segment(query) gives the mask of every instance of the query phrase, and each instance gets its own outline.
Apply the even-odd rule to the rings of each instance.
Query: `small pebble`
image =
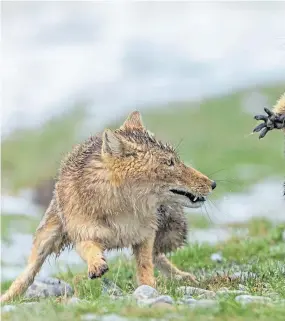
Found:
[[[242,284],[238,284],[238,290],[244,291],[248,292],[249,290],[247,286],[246,288],[246,286]]]
[[[215,293],[220,296],[233,295],[237,296],[239,295],[248,294],[248,292],[240,290],[220,290]]]
[[[110,315],[105,315],[99,317],[101,318],[97,320],[104,321],[127,321],[128,319],[124,317],[120,316],[116,314],[108,314]]]
[[[66,302],[69,304],[78,304],[83,302],[86,300],[82,300],[76,297],[72,297]],[[88,302],[87,300],[86,302]]]
[[[197,300],[196,302],[190,303],[189,304],[190,307],[193,308],[199,308],[210,309],[215,308],[215,310],[219,306],[217,301],[213,300]]]
[[[195,303],[197,300],[193,298],[185,298],[187,299],[182,299],[181,302],[182,304],[186,304],[189,305]]]
[[[221,263],[223,260],[222,254],[220,253],[213,253],[211,256],[211,260],[215,262]]]
[[[152,288],[151,286],[145,285],[141,285],[134,291],[133,295],[135,299],[140,300],[154,298],[159,296],[159,295],[156,289]]]
[[[170,310],[175,310],[175,307],[171,304],[164,302],[157,302],[153,304],[152,307],[153,308],[157,308],[167,310],[165,309]]]
[[[88,313],[83,315],[82,315],[80,319],[80,320],[85,321],[93,321],[98,320],[98,316],[96,314]]]
[[[163,303],[172,305],[174,302],[174,301],[171,296],[166,295],[162,295],[154,298],[144,299],[138,300],[137,302],[139,306],[152,306],[159,303]]]
[[[216,295],[216,293],[212,291],[207,290],[199,288],[187,286],[182,286],[177,289],[180,293],[188,295],[199,295],[203,296],[201,298],[209,299],[210,298],[214,298]]]
[[[272,300],[272,299],[268,297],[258,296],[244,295],[240,295],[235,298],[235,300],[243,305],[249,304],[251,303],[255,303],[266,304],[271,302]]]
[[[1,307],[1,312],[4,313],[12,312],[12,311],[16,310],[16,306],[14,305],[3,305],[5,306]]]

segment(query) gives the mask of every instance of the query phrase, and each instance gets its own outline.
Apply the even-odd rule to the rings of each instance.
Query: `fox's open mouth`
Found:
[[[198,196],[193,195],[192,193],[181,190],[175,189],[170,189],[171,192],[175,194],[186,196],[192,203],[203,202],[206,200],[204,197]]]

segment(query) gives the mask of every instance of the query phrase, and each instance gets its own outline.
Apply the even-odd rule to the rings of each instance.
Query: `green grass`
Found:
[[[82,125],[83,118],[85,113],[83,108],[75,108],[67,113],[62,114],[58,117],[52,119],[42,126],[36,129],[27,129],[19,130],[15,132],[1,143],[2,157],[1,155],[2,182],[2,186],[11,192],[17,192],[22,189],[36,186],[40,181],[54,177],[59,166],[60,161],[63,155],[71,149],[73,144],[78,143],[76,136],[78,131]]]
[[[285,280],[284,275],[285,245],[281,235],[285,228],[285,224],[274,225],[262,219],[248,222],[248,229],[254,223],[258,232],[254,232],[252,236],[244,239],[233,238],[228,241],[213,246],[206,244],[188,246],[174,253],[170,257],[173,263],[185,271],[190,271],[196,275],[200,282],[199,287],[215,291],[223,287],[237,290],[239,282],[248,287],[250,294],[267,296],[274,291],[280,299],[285,299]],[[65,305],[65,299],[43,299],[39,304],[32,307],[23,306],[19,311],[3,315],[3,320],[46,320],[51,319],[64,320],[72,318],[72,320],[80,320],[80,316],[85,313],[94,313],[100,315],[114,313],[124,316],[149,319],[154,318],[168,318],[170,314],[178,320],[188,320],[192,318],[203,320],[257,320],[284,320],[285,307],[277,304],[271,305],[253,305],[245,307],[235,301],[233,296],[218,298],[219,306],[218,310],[195,310],[175,304],[171,310],[145,307],[140,309],[134,302],[112,300],[101,293],[101,280],[87,280],[86,270],[76,275],[71,272],[57,276],[73,285],[77,297],[89,301],[75,306]],[[110,270],[106,276],[122,288],[125,294],[131,294],[136,287],[135,276],[135,266],[134,261],[121,258],[109,264]],[[177,286],[186,285],[182,282],[173,281],[164,277],[156,271],[158,291],[162,294],[170,295],[178,301],[182,295],[177,290]],[[233,271],[254,272],[256,276],[245,281],[238,280],[232,280],[228,277]],[[224,259],[222,263],[213,262],[210,258],[211,253],[221,252]],[[6,282],[2,287],[2,291],[8,288],[10,282]],[[24,301],[20,299],[13,303]]]
[[[24,216],[25,215],[13,215],[2,213],[1,214],[1,241],[8,242],[10,241],[10,237],[13,232],[21,233],[26,234],[33,234],[36,228],[39,223],[39,221],[37,218]]]

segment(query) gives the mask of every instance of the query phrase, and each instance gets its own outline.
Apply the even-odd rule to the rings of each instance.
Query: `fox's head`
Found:
[[[142,122],[141,117],[139,112],[136,111],[131,114],[120,128],[114,131],[107,129],[103,132],[102,151],[102,159],[109,172],[111,181],[117,185],[125,184],[146,188],[156,194],[160,195],[162,199],[172,202],[176,202],[186,207],[200,207],[205,200],[205,197],[216,187],[216,183],[200,172],[191,167],[186,166],[172,147],[157,140],[154,135],[147,131]]]

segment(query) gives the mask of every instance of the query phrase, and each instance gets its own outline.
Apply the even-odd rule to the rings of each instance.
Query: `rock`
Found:
[[[279,299],[279,294],[276,292],[270,292],[266,293],[267,296],[275,300],[278,299]]]
[[[215,262],[221,263],[223,260],[222,254],[220,253],[213,253],[211,256],[211,260]]]
[[[86,300],[82,300],[76,297],[71,297],[67,302],[67,304],[77,304],[85,302],[89,302]]]
[[[221,290],[221,289],[215,293],[219,296],[225,296],[230,295],[234,296],[234,295],[236,296],[246,294],[248,294],[248,292],[240,290]]]
[[[1,313],[8,313],[16,310],[17,307],[14,305],[4,305],[1,309]]]
[[[152,288],[151,286],[145,285],[141,285],[134,291],[133,295],[135,299],[140,300],[148,299],[158,297],[159,295],[156,289]]]
[[[83,315],[82,315],[80,319],[80,320],[85,321],[93,321],[98,320],[98,315],[90,313],[88,313]]]
[[[114,314],[108,314],[110,315],[106,315],[100,316],[101,317],[97,320],[100,321],[98,320],[103,321],[128,321],[128,319],[124,317]]]
[[[188,305],[192,308],[212,309],[217,309],[219,305],[217,301],[213,300],[197,300],[194,302],[189,302]]]
[[[171,304],[163,302],[157,302],[153,304],[152,307],[152,308],[156,308],[166,310],[176,310],[174,306]]]
[[[24,306],[22,305],[26,306],[34,306],[38,304],[38,302],[24,302],[19,305]]]
[[[248,292],[249,290],[247,286],[246,288],[246,286],[242,284],[238,284],[238,290],[244,291]]]
[[[240,272],[235,272],[228,277],[232,280],[236,280],[239,279],[244,282],[245,281],[249,279],[256,278],[257,276],[255,273],[251,272],[242,272],[238,271]]]
[[[275,302],[275,303],[282,306],[285,306],[285,299],[280,299]]]
[[[171,296],[165,295],[161,295],[163,296],[154,297],[156,298],[142,299],[138,300],[137,303],[140,306],[150,306],[157,305],[159,303],[167,304],[171,305],[175,302],[174,301]]]
[[[110,280],[106,278],[103,278],[102,281],[102,293],[105,294],[115,296],[123,296],[123,292],[121,288],[118,287],[115,283]]]
[[[191,297],[185,297],[187,298],[182,298],[181,301],[182,304],[186,304],[186,305],[195,303],[197,300]]]
[[[243,305],[254,303],[267,304],[273,301],[272,300],[272,299],[268,297],[259,296],[245,295],[240,295],[235,298],[235,300]]]
[[[73,290],[71,286],[67,283],[58,279],[49,277],[45,278],[36,278],[33,283],[27,290],[25,294],[25,298],[31,299],[32,298],[46,297],[55,296],[62,296],[64,295],[69,296],[73,295]]]
[[[182,286],[177,289],[180,293],[188,295],[198,295],[203,296],[200,298],[205,298],[210,299],[208,298],[213,298],[217,295],[216,294],[215,292],[203,289],[189,286]]]

